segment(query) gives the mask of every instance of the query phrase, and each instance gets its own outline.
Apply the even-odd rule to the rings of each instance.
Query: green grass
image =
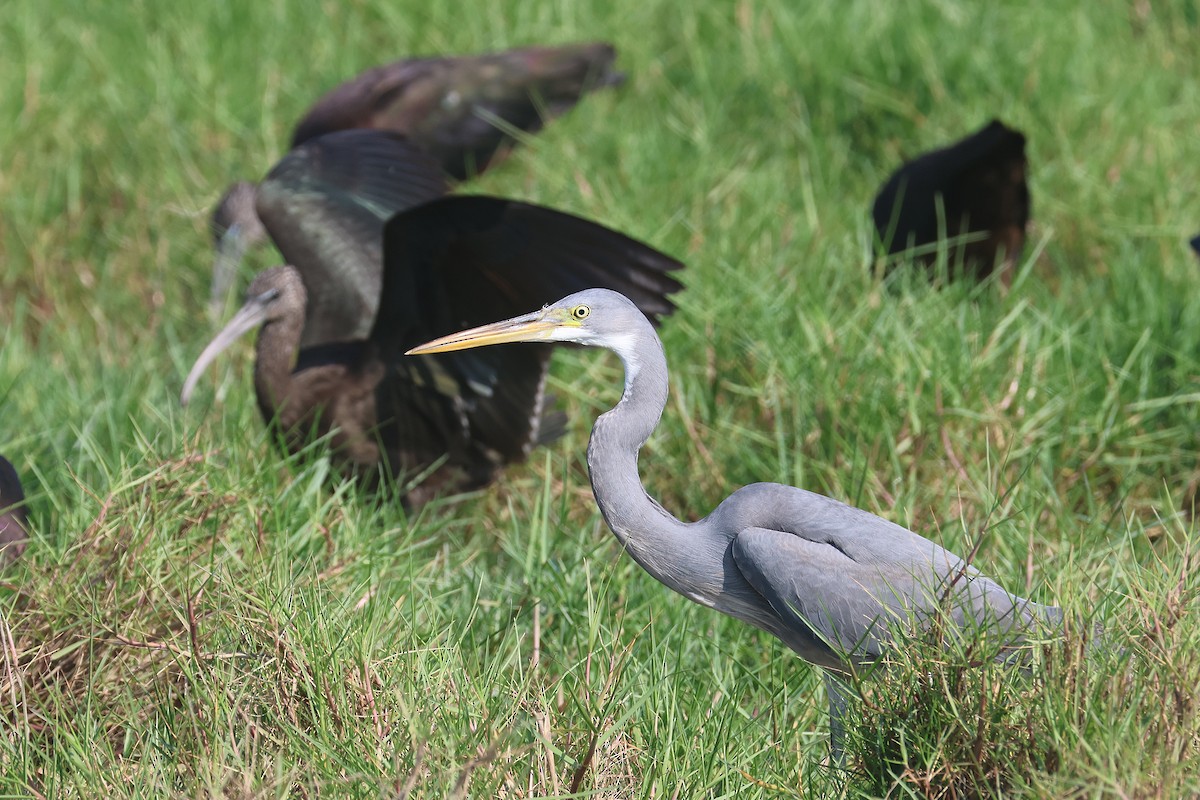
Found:
[[[0,577],[0,795],[55,797],[567,797],[689,798],[1046,796],[1183,797],[1200,793],[1200,630],[1195,617],[1200,421],[1200,271],[1185,241],[1199,229],[1200,9],[1195,2],[974,4],[631,1],[440,3],[416,2],[98,3],[8,0],[0,17],[0,447],[27,480],[36,531],[26,559]],[[866,690],[846,771],[826,765],[828,721],[820,676],[770,637],[693,605],[656,584],[624,555],[592,506],[582,455],[591,418],[618,397],[619,363],[591,351],[556,355],[552,386],[573,413],[570,435],[474,498],[431,506],[415,516],[329,479],[319,445],[308,457],[284,459],[271,448],[249,390],[249,347],[226,357],[186,413],[176,403],[183,374],[207,338],[208,209],[231,178],[261,175],[281,153],[292,123],[319,92],[359,69],[400,56],[597,38],[614,40],[631,79],[623,89],[592,98],[470,189],[531,199],[601,220],[687,260],[687,290],[663,333],[673,370],[671,403],[643,458],[644,481],[669,509],[697,518],[738,485],[760,479],[800,483],[903,523],[963,554],[1008,587],[1105,625],[1107,646],[1081,658],[1082,630],[1048,647],[1031,679],[916,647]],[[972,131],[994,115],[1028,133],[1035,227],[1013,288],[956,286],[934,292],[917,279],[886,288],[871,279],[869,200],[899,159]],[[245,273],[273,261],[264,249]]]

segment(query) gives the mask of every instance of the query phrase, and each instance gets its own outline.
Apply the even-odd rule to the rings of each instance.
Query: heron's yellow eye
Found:
[[[570,312],[574,319],[580,321],[586,319],[590,313],[590,308],[586,305],[578,305],[571,310]]]

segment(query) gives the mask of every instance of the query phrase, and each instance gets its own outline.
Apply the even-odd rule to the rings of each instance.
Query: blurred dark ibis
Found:
[[[544,303],[583,288],[602,286],[627,294],[655,321],[675,309],[668,296],[682,287],[670,274],[680,262],[620,233],[575,216],[523,202],[487,196],[446,196],[442,172],[426,153],[398,135],[372,131],[344,131],[304,143],[287,155],[262,182],[257,193],[258,214],[289,265],[268,270],[255,277],[244,306],[204,350],[189,373],[181,399],[185,404],[207,364],[242,334],[258,327],[254,381],[260,410],[290,452],[319,435],[331,434],[335,462],[343,473],[373,479],[387,472],[402,486],[419,477],[406,500],[416,506],[437,495],[485,486],[503,466],[559,435],[566,420],[543,391],[551,346],[496,348],[440,358],[403,358],[404,351],[431,338]]]
[[[553,47],[532,47],[480,55],[407,59],[369,70],[323,95],[296,126],[291,143],[293,147],[330,132],[352,128],[370,128],[400,132],[431,154],[449,176],[461,181],[485,170],[500,150],[517,142],[514,133],[536,133],[548,120],[569,111],[588,91],[621,84],[625,76],[614,70],[615,48],[609,43],[588,43]]]
[[[460,181],[486,170],[516,143],[518,136],[538,132],[549,119],[569,111],[588,91],[621,84],[625,77],[614,69],[615,47],[605,42],[546,47],[532,47],[479,55],[406,59],[368,70],[324,94],[296,125],[291,142],[292,148],[333,131],[361,128],[398,132],[428,152],[449,176]],[[211,226],[217,249],[210,305],[211,313],[218,314],[228,295],[237,265],[246,251],[266,235],[254,212],[254,184],[239,181],[228,188],[212,215]]]
[[[1030,197],[1026,179],[1025,135],[994,119],[979,131],[950,146],[926,153],[902,165],[885,183],[874,200],[872,212],[877,235],[889,256],[912,251],[913,258],[931,267],[936,260],[939,242],[946,241],[951,275],[964,274],[983,280],[999,269],[999,280],[1006,286],[1011,283],[1015,263],[1023,250],[1030,213]]]

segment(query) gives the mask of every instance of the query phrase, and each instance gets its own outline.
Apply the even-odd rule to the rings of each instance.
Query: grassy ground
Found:
[[[1196,620],[1196,500],[1200,477],[1200,279],[1185,240],[1199,228],[1200,14],[1196,3],[844,3],[501,0],[477,5],[420,2],[100,3],[8,0],[0,17],[0,449],[18,465],[33,499],[35,537],[26,559],[0,576],[0,795],[55,797],[520,797],[1062,796],[1182,797],[1200,793],[1200,628]],[[766,479],[802,484],[909,525],[975,560],[1007,586],[1106,626],[1111,647],[1081,659],[1087,623],[1047,651],[1036,681],[960,664],[979,655],[912,649],[860,704],[847,773],[827,767],[827,721],[820,677],[771,638],[693,605],[661,588],[623,555],[591,504],[582,455],[591,418],[617,398],[618,363],[590,351],[556,356],[553,387],[573,412],[571,434],[479,496],[415,515],[328,480],[321,455],[284,460],[268,445],[249,390],[248,346],[234,352],[186,413],[176,403],[182,376],[207,337],[208,209],[230,178],[260,175],[281,153],[292,123],[317,93],[359,69],[397,56],[599,38],[615,41],[631,80],[621,91],[593,98],[471,189],[519,196],[603,220],[688,261],[687,290],[663,334],[674,370],[670,406],[642,461],[645,481],[669,509],[697,518],[739,484]],[[1015,286],[929,290],[918,280],[888,291],[870,278],[869,199],[899,159],[973,130],[995,115],[1029,134],[1035,228]]]

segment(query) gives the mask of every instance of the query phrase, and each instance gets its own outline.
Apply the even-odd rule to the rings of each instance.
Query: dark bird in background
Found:
[[[951,274],[965,274],[983,280],[999,269],[1001,283],[1010,285],[1014,266],[1023,249],[1030,212],[1030,197],[1026,179],[1025,135],[994,119],[978,132],[946,148],[931,151],[903,164],[886,182],[874,200],[872,212],[877,235],[889,256],[912,250],[914,258],[930,266],[936,261],[937,243],[946,240]]]
[[[482,55],[407,59],[369,70],[323,95],[294,128],[292,148],[333,131],[361,128],[398,132],[429,153],[449,176],[460,181],[485,170],[515,144],[519,135],[537,133],[547,120],[570,110],[588,91],[621,84],[625,77],[614,69],[615,48],[604,42],[549,47],[532,47]],[[255,185],[242,181],[229,186],[213,213],[211,222],[217,253],[212,292],[212,308],[217,312],[225,300],[237,265],[248,248],[265,238],[265,231],[255,215]]]
[[[28,513],[25,503],[25,496],[15,468],[8,460],[0,455],[0,568],[20,557],[26,548],[28,536]]]
[[[371,69],[322,96],[295,128],[291,147],[330,132],[352,128],[371,128],[399,132],[431,154],[449,176],[461,181],[486,169],[500,149],[516,143],[515,132],[537,133],[547,120],[569,111],[585,93],[598,88],[620,85],[625,76],[614,70],[615,48],[604,42],[551,47],[532,47],[484,55],[409,59]]]
[[[1197,256],[1200,256],[1200,234],[1190,240],[1190,244]]]
[[[464,353],[448,359],[404,359],[404,350],[436,336],[546,302],[594,284],[626,293],[654,320],[674,311],[668,296],[682,287],[669,273],[683,266],[678,261],[624,235],[582,218],[527,203],[487,196],[447,196],[443,174],[428,155],[401,137],[376,131],[344,131],[307,142],[289,153],[259,185],[256,210],[289,265],[268,270],[255,278],[244,306],[203,351],[189,374],[181,398],[185,404],[206,366],[239,335],[259,327],[254,378],[260,410],[291,452],[317,436],[331,433],[334,458],[343,473],[373,480],[382,472],[395,476],[401,489],[418,478],[406,501],[416,506],[435,495],[483,487],[503,467],[559,435],[566,419],[543,392],[550,346]]]

